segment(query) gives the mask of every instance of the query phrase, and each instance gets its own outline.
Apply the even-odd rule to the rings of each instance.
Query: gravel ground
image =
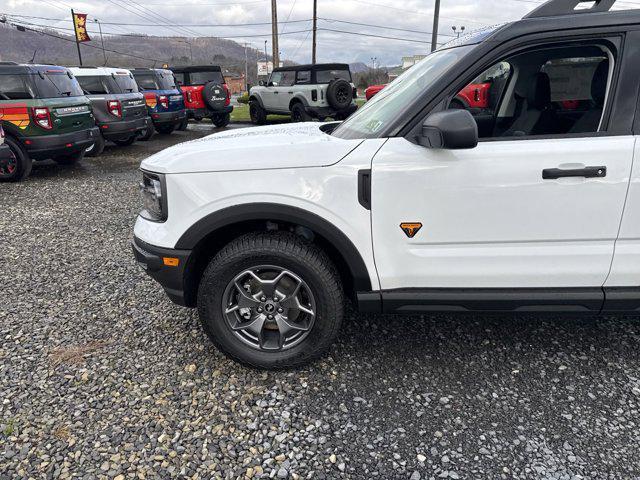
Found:
[[[206,134],[206,128],[199,128],[125,148],[108,148],[100,159],[88,159],[75,169],[43,164],[24,184],[0,185],[0,275],[3,293],[0,308],[0,478],[295,478],[338,479],[516,478],[603,479],[640,478],[640,437],[638,426],[640,395],[640,327],[633,318],[576,319],[561,317],[397,316],[389,317],[350,314],[339,341],[325,360],[295,372],[266,373],[244,368],[224,358],[208,341],[194,312],[174,306],[134,262],[128,245],[138,208],[137,169],[141,158],[170,144]]]

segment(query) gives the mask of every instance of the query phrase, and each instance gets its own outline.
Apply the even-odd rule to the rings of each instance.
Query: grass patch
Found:
[[[65,347],[59,347],[52,350],[50,355],[52,367],[55,368],[62,364],[75,365],[83,363],[88,356],[109,345],[110,342],[100,340],[90,342],[84,345]]]
[[[9,419],[3,429],[2,432],[6,437],[10,436],[14,433],[15,429],[15,420],[13,419]]]

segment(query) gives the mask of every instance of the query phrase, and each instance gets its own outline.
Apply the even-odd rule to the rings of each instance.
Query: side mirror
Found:
[[[273,87],[276,85],[272,82],[270,82],[266,85],[269,87]]]
[[[475,148],[479,141],[477,124],[472,115],[467,110],[451,109],[429,115],[423,124],[421,134],[418,138],[418,143],[424,147],[438,149],[468,149]]]

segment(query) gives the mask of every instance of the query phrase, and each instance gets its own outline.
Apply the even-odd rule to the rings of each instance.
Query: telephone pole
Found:
[[[314,0],[313,7],[313,29],[312,52],[312,64],[316,64],[317,36],[317,0]]]
[[[278,34],[278,29],[277,6],[277,0],[271,0],[272,10],[272,53],[274,68],[279,68],[279,57]]]
[[[94,19],[94,21],[98,24],[99,28],[100,35],[104,61],[104,66],[106,66],[107,62],[107,60],[105,48],[103,35],[102,31],[101,24],[98,19]]]
[[[438,27],[439,22],[440,4],[440,0],[435,0],[434,17],[433,27],[432,34],[432,41],[431,50],[432,52],[437,49]]]

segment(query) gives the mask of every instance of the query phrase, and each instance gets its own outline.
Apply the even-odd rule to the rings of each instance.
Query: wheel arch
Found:
[[[294,105],[294,104],[299,103],[303,105],[303,106],[308,108],[309,104],[305,97],[301,95],[295,95],[291,100],[289,104],[289,110],[291,111]]]
[[[255,94],[252,94],[249,98],[249,102],[254,101],[258,102],[261,108],[265,108],[262,100],[261,97]]]
[[[193,251],[185,272],[185,301],[188,306],[195,306],[198,288],[202,273],[215,254],[232,240],[246,233],[276,229],[294,230],[301,227],[310,231],[313,235],[313,241],[325,251],[334,263],[341,276],[346,295],[355,300],[357,292],[372,291],[371,281],[367,267],[359,251],[347,236],[339,229],[326,220],[315,214],[299,208],[280,204],[260,203],[254,203],[230,207],[211,214],[203,218],[192,226],[181,236],[176,245],[176,249]]]

